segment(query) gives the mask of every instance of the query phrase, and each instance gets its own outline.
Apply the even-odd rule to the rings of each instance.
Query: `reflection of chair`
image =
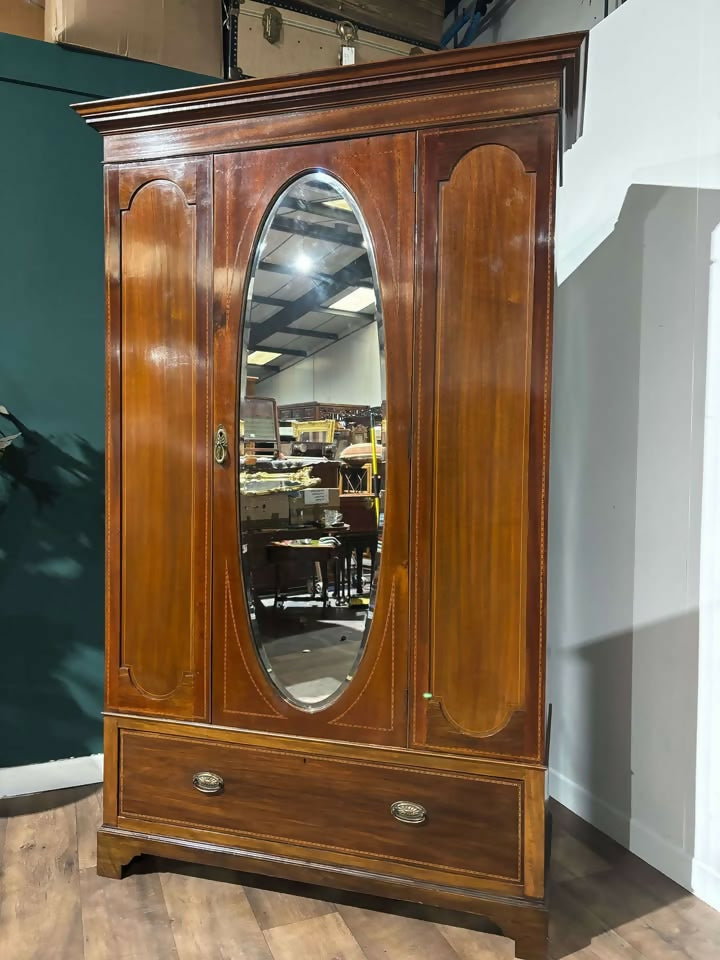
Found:
[[[276,457],[279,450],[279,434],[276,405],[275,400],[270,398],[247,397],[242,401],[240,422],[243,433],[242,439],[244,452],[249,455]]]
[[[336,603],[340,598],[343,582],[341,559],[343,555],[343,547],[338,543],[321,543],[304,544],[297,541],[271,542],[267,548],[267,559],[275,565],[275,592],[274,605],[276,609],[285,599],[281,592],[281,566],[295,564],[298,560],[309,562],[319,567],[322,590],[321,598],[324,608],[328,603],[329,567],[332,568]]]
[[[371,531],[346,532],[338,534],[338,539],[342,546],[342,552],[345,568],[343,580],[347,585],[347,596],[349,600],[354,585],[357,597],[363,595],[363,559],[367,551],[370,555],[370,590],[373,583],[376,569],[378,548],[378,534],[377,530]],[[355,581],[353,585],[352,570],[353,555],[355,555]]]

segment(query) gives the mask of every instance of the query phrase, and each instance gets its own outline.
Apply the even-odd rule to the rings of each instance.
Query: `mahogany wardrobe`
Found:
[[[572,35],[446,52],[285,78],[237,82],[80,105],[75,110],[104,136],[107,342],[107,582],[104,822],[98,837],[98,871],[114,878],[136,854],[154,854],[482,915],[514,941],[522,960],[545,960],[547,949],[545,612],[555,192],[561,154],[579,134],[586,35]]]

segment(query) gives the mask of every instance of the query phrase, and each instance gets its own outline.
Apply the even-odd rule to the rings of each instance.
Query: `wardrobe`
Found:
[[[554,210],[561,156],[580,133],[586,35],[572,34],[273,79],[245,81],[82,104],[74,108],[104,139],[107,356],[106,660],[104,821],[98,837],[98,872],[117,879],[133,856],[152,854],[481,915],[515,943],[518,958],[545,960],[547,952],[547,710],[545,694],[547,509],[551,374]]]

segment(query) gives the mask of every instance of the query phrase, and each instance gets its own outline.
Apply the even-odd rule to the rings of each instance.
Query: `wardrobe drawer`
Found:
[[[119,821],[157,821],[159,832],[209,830],[241,838],[255,847],[267,842],[314,848],[305,855],[321,859],[320,851],[345,856],[369,858],[408,866],[408,877],[417,868],[522,883],[522,781],[478,777],[460,773],[409,769],[390,764],[313,755],[129,730],[120,733]],[[201,772],[216,775],[198,781]]]

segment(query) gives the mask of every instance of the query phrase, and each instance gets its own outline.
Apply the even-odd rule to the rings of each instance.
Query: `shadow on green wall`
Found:
[[[11,766],[97,752],[102,749],[98,703],[102,703],[103,655],[103,538],[104,454],[78,436],[45,437],[14,417],[10,417],[24,436],[0,458],[0,593],[3,597],[0,690],[0,766]],[[78,610],[84,627],[78,632]]]
[[[75,115],[69,105],[80,100],[195,85],[212,79],[152,64],[64,49],[53,44],[0,34],[0,112],[4,142],[0,154],[0,182],[4,186],[0,245],[0,401],[25,423],[22,437],[0,461],[0,767],[82,756],[101,751],[103,664],[103,443],[104,303],[101,138]]]

